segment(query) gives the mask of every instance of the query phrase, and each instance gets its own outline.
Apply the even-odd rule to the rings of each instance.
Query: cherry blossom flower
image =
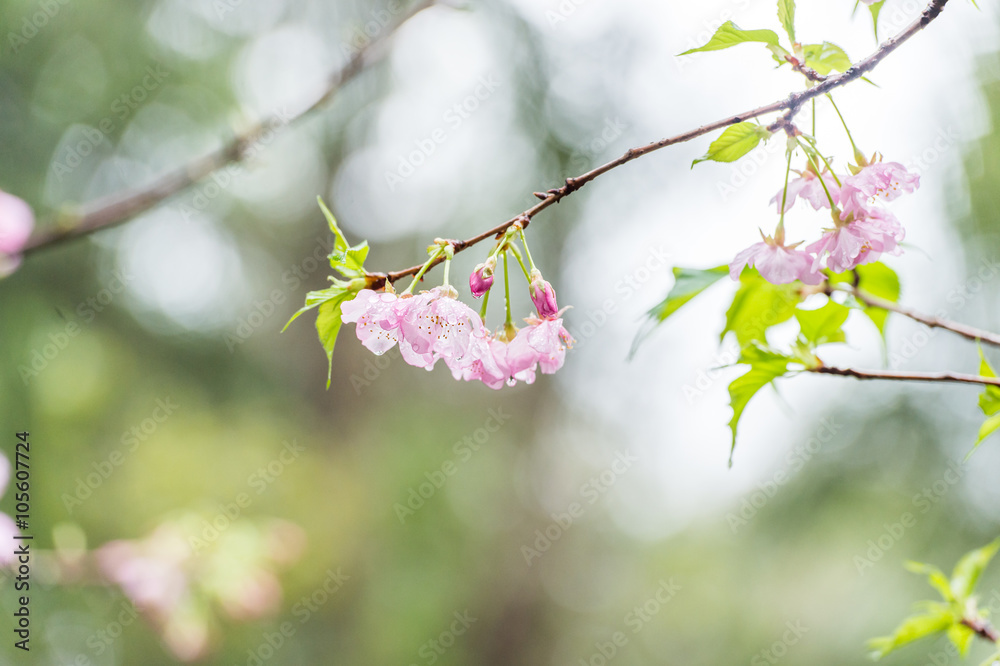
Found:
[[[810,170],[803,171],[801,177],[789,180],[786,197],[784,187],[772,198],[770,203],[776,204],[779,208],[779,212],[786,212],[791,209],[799,196],[809,202],[816,211],[822,208],[831,208],[830,200],[820,181],[820,177]],[[822,175],[822,182],[826,184],[831,196],[835,201],[839,201],[840,188],[834,176],[828,171],[824,171]],[[781,201],[785,197],[784,211],[780,211]]]
[[[490,388],[496,390],[503,388],[507,384],[511,374],[510,369],[507,363],[507,344],[494,337],[488,336],[481,331],[475,335],[469,349],[468,362],[463,369],[463,380],[468,381],[481,381]],[[531,383],[535,377],[531,376],[530,380],[525,378],[526,383]]]
[[[897,162],[876,162],[862,168],[857,174],[844,178],[840,197],[842,209],[841,219],[846,220],[852,213],[856,218],[869,213],[878,207],[874,205],[879,200],[888,202],[894,200],[903,194],[915,192],[919,185],[919,174],[908,172],[903,165]]]
[[[892,213],[886,210],[876,208],[868,211],[868,216],[853,219],[830,230],[818,241],[808,246],[807,251],[816,253],[813,269],[818,268],[823,256],[828,254],[826,261],[829,269],[837,273],[847,271],[859,265],[877,261],[882,253],[901,254],[897,244],[903,240],[905,232],[902,226]]]
[[[355,298],[341,305],[342,321],[356,324],[356,334],[364,346],[377,355],[381,355],[397,344],[399,338],[397,329],[399,325],[398,306],[399,298],[394,294],[364,289],[359,292]]]
[[[540,318],[553,318],[558,317],[559,310],[554,290],[549,282],[543,279],[541,273],[536,269],[532,269],[529,290],[531,299],[535,306]]]
[[[468,353],[473,333],[483,327],[482,320],[476,312],[457,299],[457,293],[452,287],[442,286],[409,298],[401,299],[401,305],[398,311],[400,332],[403,340],[411,348],[412,354],[404,354],[404,360],[413,365],[431,370],[438,359],[443,359],[458,379],[462,374],[462,362]]]
[[[731,279],[737,281],[745,266],[756,268],[764,279],[774,284],[786,284],[798,280],[811,285],[819,284],[824,278],[818,271],[813,256],[795,248],[799,245],[786,246],[765,235],[764,240],[754,244],[737,254],[729,266]]]
[[[4,191],[0,190],[0,277],[10,274],[20,266],[20,254],[28,240],[34,225],[34,215],[29,205],[21,199]]]

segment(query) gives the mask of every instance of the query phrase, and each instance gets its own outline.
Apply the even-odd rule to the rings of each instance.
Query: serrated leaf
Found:
[[[332,358],[337,337],[342,324],[342,318],[341,305],[348,299],[349,293],[340,297],[325,301],[319,307],[319,313],[317,319],[316,326],[320,341],[324,348],[328,359],[328,374],[327,389],[329,389],[332,378]]]
[[[976,584],[983,571],[1000,548],[1000,537],[989,544],[978,549],[972,551],[963,556],[956,566],[952,574],[950,585],[951,590],[957,599],[964,602],[973,592]]]
[[[721,25],[709,41],[704,45],[684,52],[678,55],[687,55],[693,53],[726,49],[742,43],[759,42],[779,47],[779,37],[774,31],[766,29],[752,30],[743,30],[730,20]]]
[[[324,290],[309,292],[307,294],[304,306],[294,314],[285,325],[282,330],[283,333],[293,321],[305,312],[319,306],[328,301],[341,297],[349,291],[344,288],[335,286]]]
[[[881,10],[884,4],[884,0],[868,5],[872,18],[874,35],[877,42],[878,39],[878,21]]]
[[[805,65],[824,77],[834,71],[839,72],[844,72],[852,66],[850,58],[842,48],[830,42],[824,42],[820,44],[812,44],[803,46]]]
[[[778,18],[789,37],[790,41],[794,44],[796,42],[794,25],[795,9],[795,0],[778,0]]]
[[[790,319],[801,299],[799,288],[795,283],[783,285],[775,285],[768,282],[754,269],[743,269],[740,279],[740,285],[726,314],[726,325],[719,338],[723,340],[728,332],[734,331],[741,349],[755,343],[766,344],[766,329]]]
[[[958,651],[960,656],[965,657],[967,654],[972,641],[976,634],[970,627],[960,623],[954,623],[948,628],[947,633],[948,638]]]
[[[842,328],[848,317],[850,309],[833,301],[829,300],[823,307],[813,310],[796,309],[794,315],[800,326],[800,338],[812,348],[823,344],[840,342],[844,342],[846,338]]]
[[[878,659],[887,655],[900,647],[925,637],[946,631],[955,622],[955,618],[947,605],[939,604],[937,608],[924,614],[913,616],[904,620],[891,636],[877,638],[869,641],[868,645],[873,651],[872,658]]]
[[[708,270],[673,267],[674,284],[663,301],[648,312],[646,320],[635,337],[629,354],[629,358],[633,357],[642,341],[659,325],[685,304],[700,294],[706,289],[728,274],[728,266],[719,266]]]
[[[330,266],[344,275],[353,278],[365,276],[364,262],[369,251],[367,240],[351,247],[332,213],[320,197],[316,197],[318,202],[331,230],[335,237],[334,248],[329,256]]]
[[[735,450],[739,422],[748,403],[762,388],[788,372],[788,366],[794,359],[774,351],[755,346],[745,348],[738,363],[751,365],[749,371],[736,379],[729,385],[730,405],[734,413],[728,425],[732,432],[731,456],[728,464],[732,465],[732,456]]]
[[[693,161],[692,166],[704,161],[731,162],[738,160],[757,147],[762,139],[766,140],[772,135],[764,126],[749,122],[741,122],[728,127],[710,146],[705,155]]]

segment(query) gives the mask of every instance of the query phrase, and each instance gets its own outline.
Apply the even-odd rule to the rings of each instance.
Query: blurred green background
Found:
[[[0,419],[10,459],[16,430],[31,432],[33,566],[31,655],[12,648],[13,582],[2,584],[0,663],[77,664],[489,664],[862,664],[865,639],[888,632],[927,588],[900,565],[910,558],[947,566],[1000,531],[997,442],[962,464],[979,425],[973,389],[863,385],[835,378],[803,378],[782,385],[788,404],[767,395],[752,404],[733,470],[727,470],[726,397],[715,346],[729,285],[649,339],[635,362],[623,360],[642,312],[664,296],[672,265],[722,264],[753,235],[784,166],[762,154],[760,172],[740,178],[724,164],[687,171],[705,144],[686,145],[623,169],[544,213],[529,229],[537,261],[558,290],[578,344],[560,374],[497,392],[366,353],[345,325],[334,358],[332,387],[324,391],[326,362],[308,315],[278,334],[307,291],[327,285],[323,260],[331,241],[314,197],[324,195],[352,240],[371,240],[369,266],[385,271],[413,265],[434,236],[468,237],[532,205],[532,193],[591,168],[621,151],[784,94],[799,83],[758,54],[674,64],[673,56],[722,19],[774,27],[773,2],[485,2],[427,10],[401,29],[388,56],[345,87],[328,106],[267,142],[227,181],[208,179],[121,227],[34,253],[0,287]],[[10,0],[0,5],[0,188],[28,200],[43,220],[72,205],[135,186],[209,151],[257,118],[306,101],[364,34],[401,15],[397,3],[322,0]],[[904,277],[904,301],[997,330],[998,283],[975,275],[997,257],[1000,85],[996,8],[952,3],[941,20],[886,62],[875,87],[844,92],[844,106],[867,146],[924,163],[922,197],[909,210],[914,251],[890,262]],[[146,539],[165,525],[206,541],[185,570],[197,582],[178,617],[122,622],[129,601],[87,554],[112,541]],[[894,321],[889,341],[899,367],[975,370],[974,347]],[[845,3],[799,3],[804,32],[849,44],[856,58],[872,49],[870,26]],[[943,641],[920,644],[884,660],[889,664],[959,664]],[[989,570],[981,585],[984,602],[1000,612],[1000,572]],[[868,362],[881,363],[877,340],[858,323]],[[243,575],[263,561],[282,588]],[[930,160],[925,149],[944,131],[958,136]],[[486,255],[474,248],[456,261],[463,276]],[[917,4],[889,0],[892,11],[913,18]],[[167,582],[172,570],[151,565],[144,575]],[[446,139],[425,148],[435,127]],[[0,509],[14,513],[10,490]]]

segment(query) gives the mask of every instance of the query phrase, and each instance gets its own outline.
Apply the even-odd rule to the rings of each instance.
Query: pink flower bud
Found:
[[[493,267],[489,264],[494,262],[489,262],[477,265],[470,276],[469,284],[472,295],[476,298],[482,297],[492,286],[494,282]]]
[[[539,316],[544,319],[551,319],[557,317],[559,310],[555,293],[550,283],[543,279],[541,273],[534,269],[531,274],[531,279],[529,288],[531,299],[535,306]]]

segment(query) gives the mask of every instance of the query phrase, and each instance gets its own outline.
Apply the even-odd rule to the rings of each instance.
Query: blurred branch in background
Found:
[[[144,188],[108,196],[86,205],[79,211],[58,213],[54,219],[42,224],[42,229],[29,240],[22,252],[26,254],[123,223],[183,190],[229,164],[243,160],[254,143],[268,133],[277,131],[304,118],[320,108],[334,97],[338,91],[384,55],[383,46],[399,28],[415,15],[435,4],[437,0],[421,0],[404,14],[396,23],[378,34],[354,52],[345,64],[330,75],[327,87],[316,99],[289,115],[274,113],[233,138],[214,152],[196,159],[185,166],[158,179]]]

